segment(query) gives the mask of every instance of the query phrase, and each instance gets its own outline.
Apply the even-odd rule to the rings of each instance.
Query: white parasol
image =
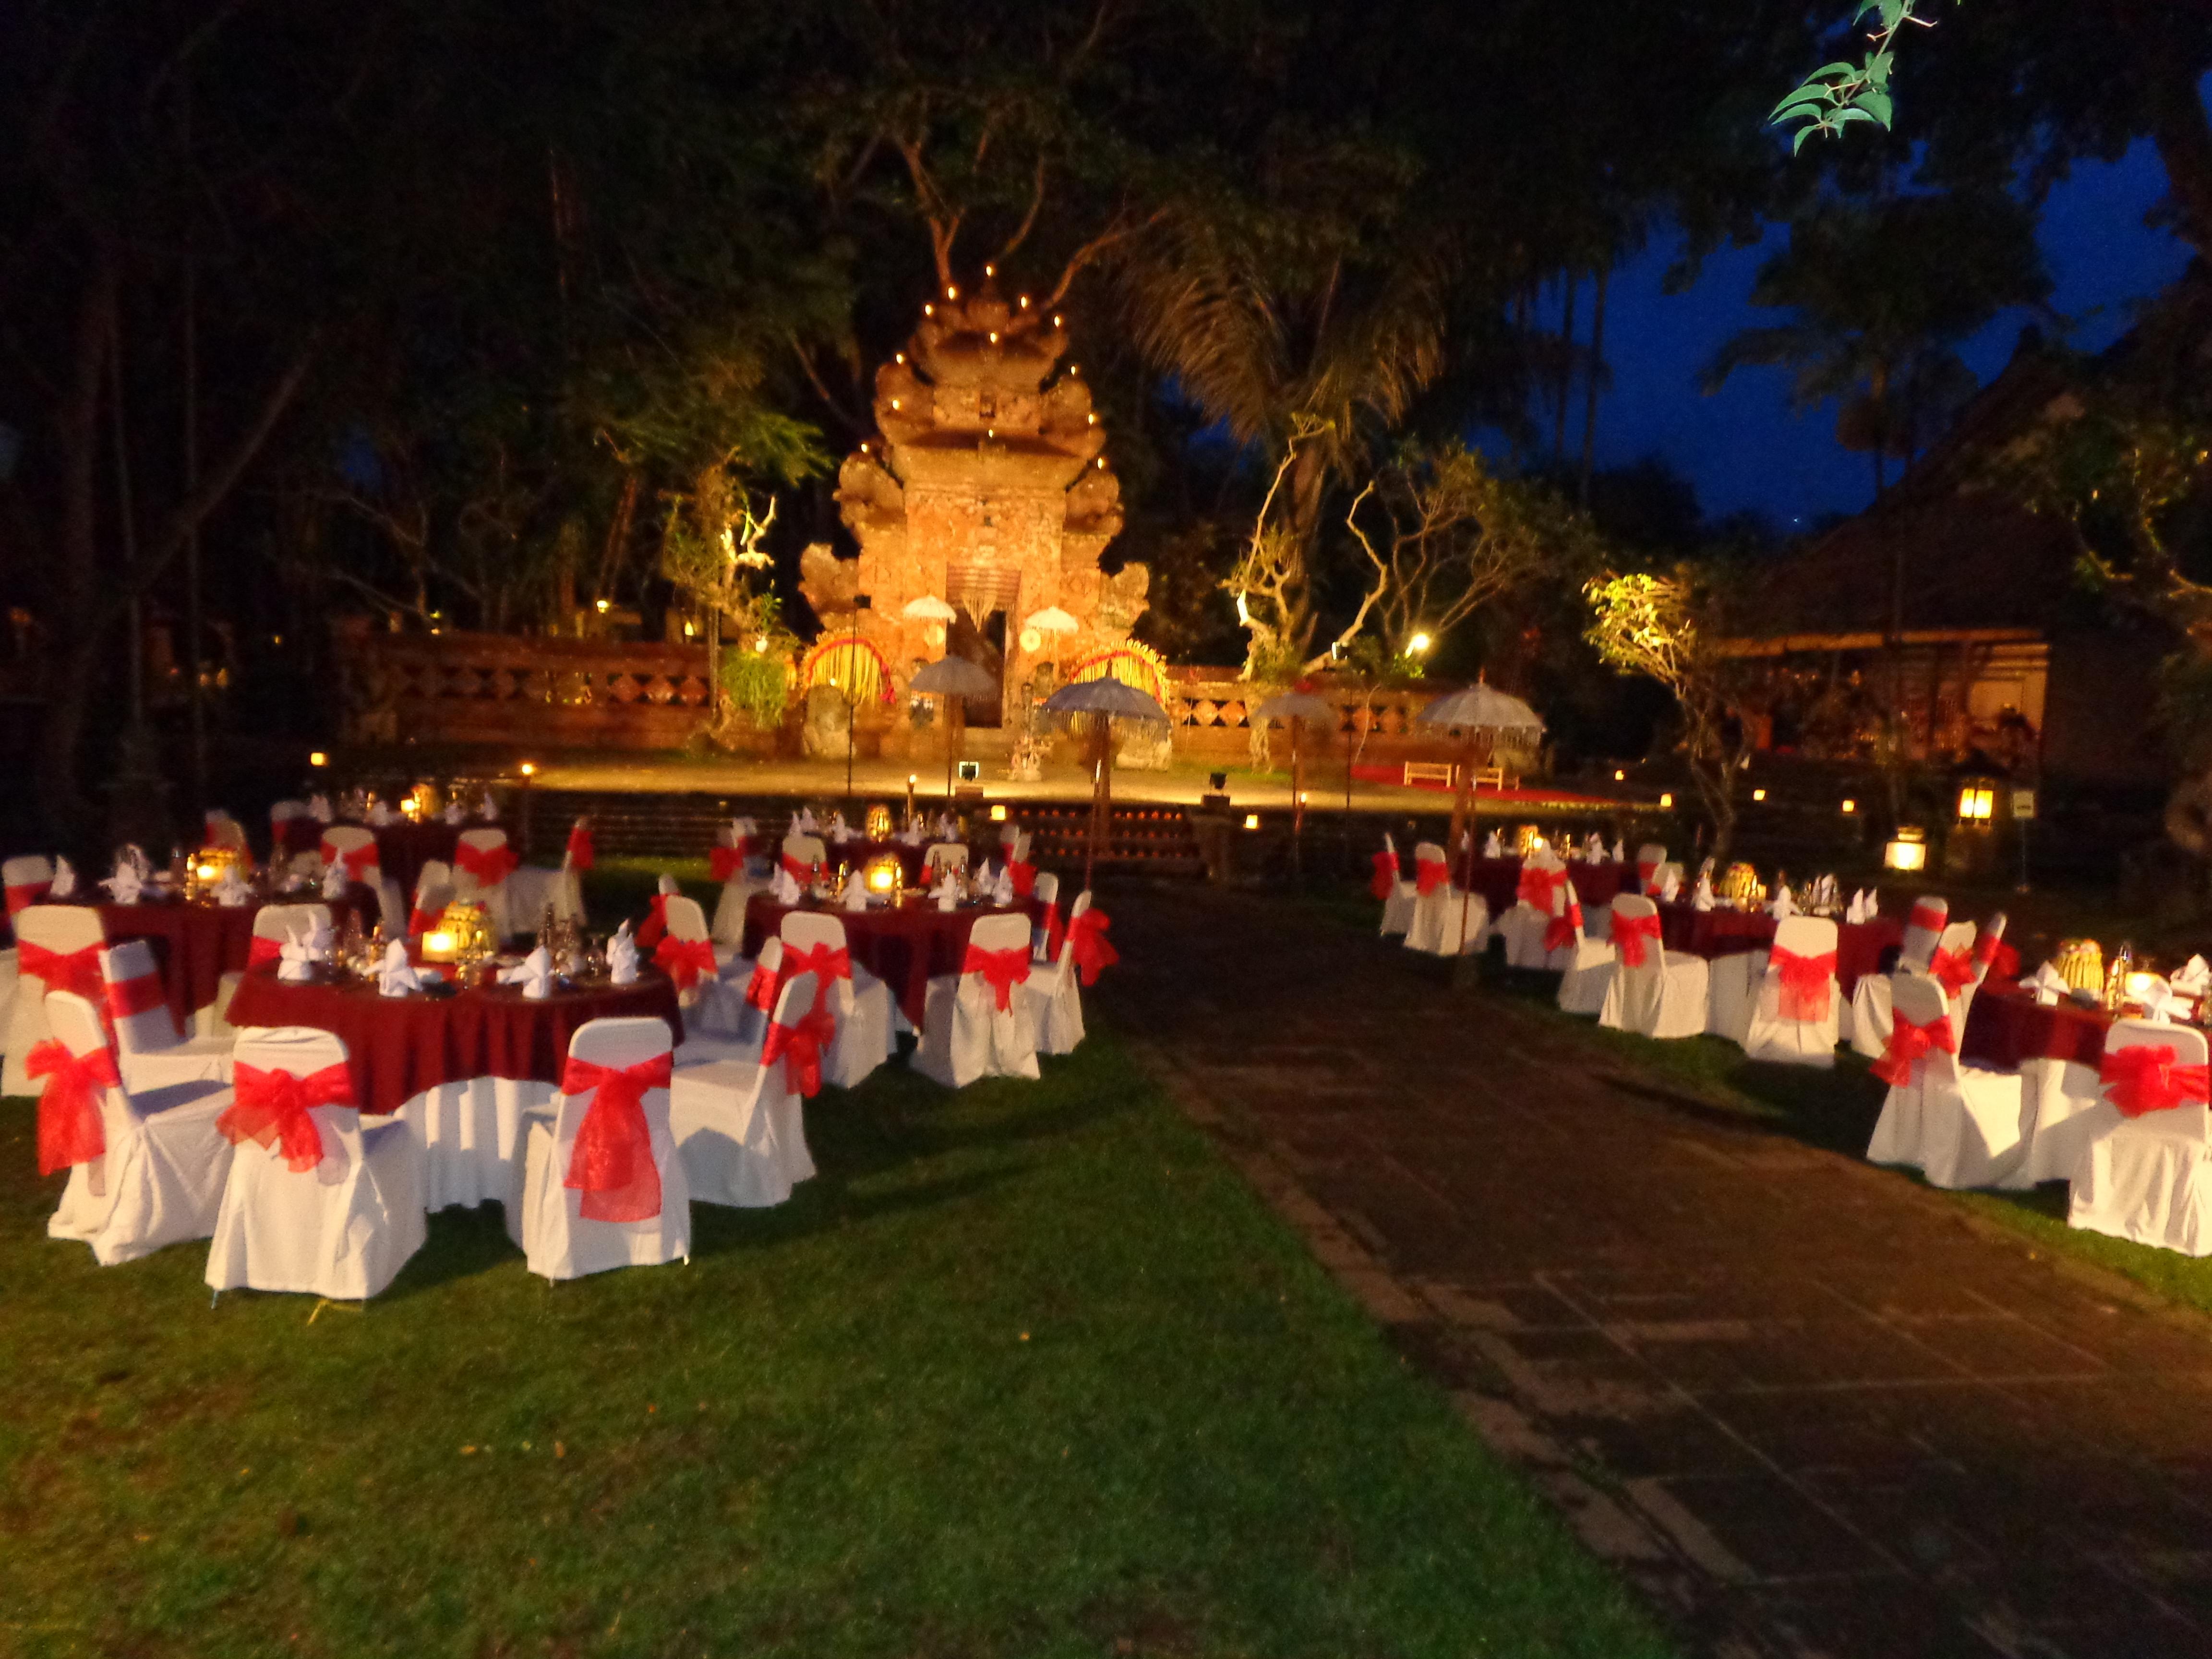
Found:
[[[1096,679],[1073,682],[1054,692],[1042,705],[1048,713],[1066,719],[1079,714],[1093,714],[1095,720],[1094,791],[1091,821],[1086,841],[1085,888],[1090,887],[1096,854],[1110,825],[1111,772],[1113,752],[1112,723],[1116,720],[1133,720],[1168,726],[1170,719],[1160,704],[1146,692],[1108,675]]]
[[[1337,709],[1325,699],[1309,691],[1292,690],[1275,694],[1249,710],[1249,719],[1258,720],[1272,719],[1289,721],[1291,740],[1291,785],[1293,802],[1293,861],[1300,860],[1304,798],[1303,734],[1307,720],[1322,721],[1325,729],[1334,730],[1338,718]]]
[[[1525,702],[1491,688],[1480,678],[1476,684],[1437,698],[1413,716],[1414,720],[1431,726],[1460,730],[1465,733],[1465,749],[1456,769],[1459,777],[1447,853],[1453,869],[1457,869],[1462,836],[1471,815],[1474,771],[1478,759],[1492,753],[1497,735],[1501,732],[1540,736],[1544,722]]]
[[[953,794],[953,768],[961,747],[960,735],[964,721],[964,706],[966,697],[992,695],[999,688],[991,677],[977,665],[963,657],[949,656],[917,670],[908,684],[910,690],[941,697],[945,701],[947,799]],[[916,600],[914,605],[930,603],[943,605],[942,600]]]
[[[927,622],[949,623],[956,619],[957,612],[948,602],[933,595],[925,595],[909,601],[902,610],[902,616],[908,620]]]

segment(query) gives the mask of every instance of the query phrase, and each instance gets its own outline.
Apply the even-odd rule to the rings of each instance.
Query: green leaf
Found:
[[[1856,107],[1867,112],[1886,130],[1891,129],[1893,107],[1892,98],[1887,92],[1870,88],[1856,100]]]
[[[1770,116],[1770,122],[1813,113],[1824,113],[1834,100],[1831,94],[1823,89],[1807,88],[1795,91],[1777,106]]]
[[[1807,140],[1815,133],[1832,130],[1826,121],[1820,121],[1802,128],[1797,133],[1792,146],[1793,155],[1801,151]]]
[[[1894,60],[1894,52],[1884,52],[1870,55],[1864,67],[1864,78],[1870,83],[1876,86],[1887,86]]]
[[[1876,117],[1855,106],[1840,108],[1833,118],[1833,125],[1838,131],[1854,119],[1876,125]]]

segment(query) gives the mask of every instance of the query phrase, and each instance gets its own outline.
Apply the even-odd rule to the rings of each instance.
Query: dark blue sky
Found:
[[[1758,266],[1787,234],[1777,226],[1760,246],[1726,250],[1708,259],[1693,287],[1677,295],[1662,292],[1662,277],[1680,246],[1672,238],[1656,244],[1611,280],[1605,346],[1613,380],[1601,399],[1598,434],[1600,465],[1621,464],[1655,452],[1693,481],[1706,514],[1716,516],[1747,507],[1764,511],[1784,531],[1827,511],[1857,511],[1872,498],[1870,459],[1843,450],[1832,440],[1833,408],[1794,416],[1788,409],[1786,370],[1740,370],[1717,395],[1702,396],[1695,384],[1699,369],[1735,331],[1779,319],[1747,303]],[[2041,220],[2041,242],[2056,284],[2055,307],[2082,323],[2075,340],[2085,348],[2100,348],[2127,325],[2129,305],[2175,279],[2187,263],[2185,245],[2143,220],[2166,188],[2163,169],[2148,142],[2113,164],[2081,166],[2051,193]],[[1976,338],[1964,355],[1986,382],[2009,357],[2026,313],[2011,312]],[[1576,392],[1569,448],[1579,450],[1581,392]],[[1587,337],[1589,296],[1585,286],[1577,327]]]

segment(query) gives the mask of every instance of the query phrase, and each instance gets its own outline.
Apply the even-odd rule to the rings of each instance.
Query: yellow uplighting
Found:
[[[323,768],[328,766],[328,755],[324,751],[312,751],[308,758],[310,766],[313,768]]]
[[[992,805],[989,814],[990,821],[996,823],[1004,823],[1007,817],[1007,809],[1004,803]]]
[[[1409,653],[1416,655],[1424,654],[1431,649],[1433,642],[1431,635],[1425,632],[1417,632],[1408,640],[1407,647]]]
[[[1841,811],[1847,815],[1855,813],[1856,810],[1856,804],[1855,799],[1846,799],[1841,802]]]
[[[1763,802],[1766,797],[1766,792],[1765,788],[1761,787],[1753,790],[1751,799],[1755,802]]]
[[[1244,821],[1244,828],[1249,830],[1257,830],[1261,826],[1261,820],[1259,815],[1254,813],[1246,815]]]

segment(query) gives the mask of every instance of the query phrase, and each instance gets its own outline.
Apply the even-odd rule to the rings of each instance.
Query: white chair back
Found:
[[[493,828],[464,830],[458,838],[458,846],[480,853],[505,849],[509,842],[505,830]],[[488,891],[504,884],[504,874],[496,881],[484,882],[459,864],[458,857],[452,874],[457,887],[465,887],[471,895],[477,890]]]
[[[52,1036],[79,1059],[100,1049],[112,1051],[99,1007],[88,999],[70,992],[52,992],[45,998],[46,1022]],[[112,1085],[103,1091],[100,1106],[106,1160],[113,1160],[141,1119],[125,1087]]]
[[[782,845],[781,854],[783,858],[793,860],[810,870],[817,866],[827,866],[828,858],[825,844],[820,836],[793,833],[787,836]]]
[[[1645,843],[1638,848],[1635,857],[1638,890],[1644,894],[1654,890],[1660,867],[1668,861],[1667,848],[1660,843]]]
[[[12,857],[0,862],[0,884],[4,886],[10,915],[37,897],[42,896],[53,880],[55,870],[52,860],[42,855],[31,854]]]
[[[296,1027],[248,1027],[240,1030],[233,1054],[234,1067],[282,1072],[303,1079],[350,1060],[346,1044],[337,1035],[313,1028]],[[315,1105],[309,1109],[323,1148],[321,1162],[312,1170],[292,1171],[284,1162],[280,1142],[273,1140],[266,1149],[252,1141],[239,1144],[236,1157],[240,1159],[259,1157],[269,1160],[270,1167],[259,1171],[262,1179],[334,1185],[361,1164],[362,1151],[358,1109],[353,1106]]]
[[[672,1051],[671,1034],[665,1020],[650,1018],[601,1018],[586,1022],[573,1036],[567,1052],[571,1058],[615,1070],[627,1069]],[[669,1125],[670,1097],[665,1086],[645,1090],[641,1103],[661,1185],[663,1213],[676,1206],[688,1206],[688,1191],[678,1178],[672,1180],[673,1144]],[[574,1094],[555,1094],[555,1156],[551,1180],[563,1184],[573,1158],[576,1137],[596,1095],[593,1090]],[[569,1228],[618,1224],[586,1221],[580,1214],[580,1191],[566,1190]],[[684,1237],[688,1249],[688,1217]]]
[[[848,949],[848,939],[842,920],[831,913],[793,910],[786,913],[781,921],[778,934],[787,945],[800,950],[810,950],[826,944],[838,949]]]
[[[273,826],[309,816],[309,809],[307,802],[297,799],[280,799],[271,803],[269,811],[269,819]]]
[[[1896,975],[1893,982],[1893,1016],[1923,1027],[1936,1020],[1950,1023],[1953,1007],[1939,982],[1923,975]],[[1954,1053],[1931,1045],[1917,1064],[1922,1079],[1939,1087],[1955,1086],[1957,1066]],[[1951,1048],[1955,1051],[1958,1034],[1954,1024],[1951,1032]]]
[[[668,935],[681,940],[705,940],[710,937],[703,909],[698,902],[680,894],[669,895],[665,900],[664,915]]]
[[[328,931],[333,927],[332,912],[327,903],[267,904],[255,913],[252,931],[255,937],[277,940],[280,944],[306,942],[319,929]]]
[[[1993,913],[1983,927],[1973,945],[1974,986],[1978,988],[1986,980],[2008,927],[2008,917],[2003,911]]]
[[[242,825],[225,810],[211,809],[204,815],[206,844],[245,853],[248,850],[246,835]]]
[[[1898,963],[1899,969],[1925,974],[1944,933],[1948,916],[1948,900],[1939,896],[1924,896],[1916,899],[1908,915]]]
[[[108,1010],[118,1049],[125,1055],[155,1053],[175,1047],[181,1040],[151,946],[144,940],[136,939],[108,948],[102,952],[101,961]]]
[[[442,860],[430,860],[425,861],[420,871],[410,908],[410,932],[416,931],[414,923],[416,917],[437,918],[441,916],[446,908],[454,901],[455,887],[451,866]]]
[[[1640,980],[1648,975],[1656,976],[1663,973],[1665,951],[1656,934],[1644,938],[1641,963],[1632,963],[1619,948],[1626,932],[1620,925],[1624,920],[1641,921],[1658,916],[1657,905],[1645,895],[1623,890],[1616,895],[1610,908],[1613,919],[1613,934],[1616,943],[1616,972],[1625,979]]]
[[[923,861],[925,872],[933,878],[946,870],[957,873],[965,872],[969,865],[969,851],[966,844],[952,842],[937,842],[930,845],[926,850]]]
[[[106,941],[99,911],[95,907],[70,904],[42,904],[30,907],[15,917],[14,925],[19,944],[32,945],[64,957],[104,945]],[[38,976],[27,969],[21,970],[23,979],[33,979]],[[36,994],[42,995],[52,988],[40,982]]]
[[[322,839],[322,854],[326,865],[356,854],[363,848],[368,848],[365,860],[352,870],[352,878],[374,887],[380,882],[381,874],[374,834],[363,825],[332,824],[325,829]]]
[[[1032,896],[1040,902],[1048,904],[1057,903],[1060,883],[1058,874],[1049,872],[1042,872],[1036,876],[1032,890]]]

